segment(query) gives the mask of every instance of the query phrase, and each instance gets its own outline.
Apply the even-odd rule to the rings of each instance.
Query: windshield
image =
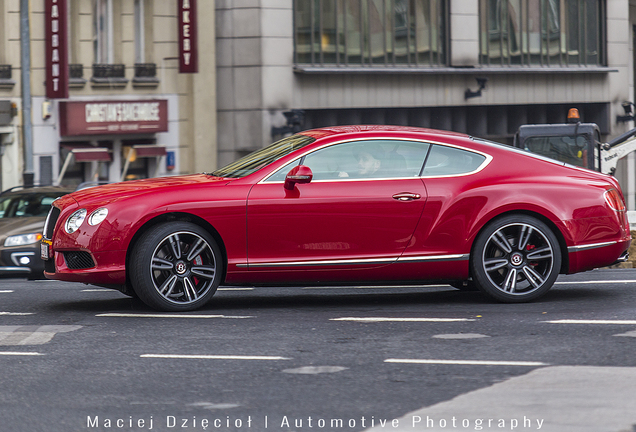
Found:
[[[0,218],[29,217],[46,217],[50,209],[51,203],[61,195],[58,191],[53,193],[41,193],[21,195],[12,195],[4,197],[0,197]]]
[[[586,137],[581,134],[576,136],[539,136],[526,138],[524,144],[525,150],[577,166],[583,167],[587,167],[587,153],[588,143]]]
[[[315,138],[302,135],[294,135],[278,141],[260,150],[255,151],[232,163],[211,173],[214,176],[229,178],[237,178],[244,177],[253,173],[286,155],[315,141]]]

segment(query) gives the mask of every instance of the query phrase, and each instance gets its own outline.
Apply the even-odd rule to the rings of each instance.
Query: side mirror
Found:
[[[284,185],[285,189],[293,190],[296,184],[303,184],[310,183],[313,177],[313,173],[309,167],[303,165],[299,165],[290,170],[286,176]]]

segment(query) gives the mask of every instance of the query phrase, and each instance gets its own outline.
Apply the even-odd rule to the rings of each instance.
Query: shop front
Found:
[[[56,158],[59,166],[56,176],[40,166],[40,179],[42,184],[50,183],[73,186],[88,182],[93,183],[106,183],[159,176],[167,173],[175,166],[166,163],[166,155],[173,159],[173,151],[169,151],[164,139],[169,131],[167,98],[146,100],[58,101],[59,133],[59,153]]]

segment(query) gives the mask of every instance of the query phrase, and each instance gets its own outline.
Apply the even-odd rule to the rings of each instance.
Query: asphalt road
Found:
[[[447,286],[421,287],[362,287],[221,289],[206,309],[184,314],[157,313],[118,292],[83,285],[49,281],[0,280],[0,431],[242,431],[460,431],[478,430],[628,432],[636,431],[636,270],[601,270],[560,278],[550,294],[536,303],[512,305],[493,303],[477,293],[459,291]]]

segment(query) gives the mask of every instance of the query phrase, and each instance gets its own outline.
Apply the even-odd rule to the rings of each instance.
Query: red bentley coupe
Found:
[[[609,265],[626,258],[630,235],[622,191],[614,178],[498,144],[460,134],[407,127],[351,126],[310,130],[283,139],[212,173],[117,183],[74,192],[55,201],[46,221],[42,251],[47,278],[112,287],[142,299],[147,305],[160,310],[180,311],[197,309],[209,301],[219,285],[249,285],[447,282],[456,286],[474,287],[502,302],[519,302],[537,299],[549,290],[560,273],[573,273]]]

